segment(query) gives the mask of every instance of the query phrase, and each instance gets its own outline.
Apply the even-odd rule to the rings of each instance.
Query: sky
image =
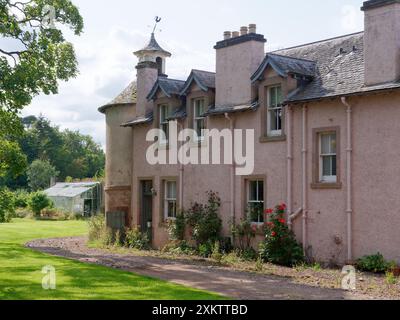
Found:
[[[67,32],[66,39],[74,44],[79,64],[80,73],[78,77],[60,85],[58,94],[50,96],[42,95],[35,97],[31,105],[24,109],[22,116],[42,114],[62,129],[78,130],[82,133],[92,135],[95,141],[105,147],[105,118],[96,110],[117,96],[136,76],[137,59],[132,53],[145,46],[150,38],[155,16],[163,17],[156,34],[157,40],[162,47],[173,54],[167,61],[166,72],[170,78],[186,79],[192,69],[215,71],[215,51],[213,47],[217,41],[222,40],[224,31],[238,31],[242,25],[257,23],[257,33],[264,34],[268,41],[266,47],[267,51],[303,44],[363,30],[363,15],[360,10],[362,0],[308,0],[304,1],[284,0],[277,1],[265,0],[205,0],[199,1],[177,0],[149,0],[145,1],[127,0],[71,0],[79,8],[85,24],[84,32],[79,38]]]

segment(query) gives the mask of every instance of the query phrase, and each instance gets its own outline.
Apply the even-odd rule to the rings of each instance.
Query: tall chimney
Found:
[[[372,0],[364,2],[362,9],[365,14],[364,50],[365,66],[365,85],[369,86],[396,81],[400,80],[400,0]]]
[[[249,33],[256,33],[256,24],[249,24]]]
[[[248,33],[247,27],[241,27],[241,36],[238,31],[232,33],[232,38],[221,41],[215,45],[216,53],[216,106],[222,106],[246,104],[251,102],[252,98],[252,92],[251,77],[263,61],[265,55],[264,48],[266,40],[263,35],[254,33]],[[250,29],[255,32],[255,25]]]
[[[233,34],[229,31],[225,31],[224,34],[224,40],[230,39],[232,35]]]

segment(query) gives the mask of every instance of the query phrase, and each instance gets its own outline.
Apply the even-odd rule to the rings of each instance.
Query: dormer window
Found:
[[[169,123],[168,118],[171,114],[170,113],[170,108],[168,104],[163,104],[159,105],[159,129],[162,130],[164,134],[163,138],[159,141],[163,144],[167,144],[169,139]]]
[[[204,116],[205,112],[206,112],[205,107],[205,101],[202,97],[201,99],[194,99],[193,102],[193,106],[194,110],[193,115],[194,116],[193,121],[193,128],[197,134],[197,140],[200,141],[204,140],[204,131],[206,128],[206,120]]]
[[[267,120],[268,136],[282,136],[282,116],[283,112],[282,105],[283,100],[282,93],[282,87],[279,85],[275,86],[268,87],[267,94]]]

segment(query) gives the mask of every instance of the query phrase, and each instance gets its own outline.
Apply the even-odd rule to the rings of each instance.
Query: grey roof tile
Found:
[[[258,69],[251,78],[252,82],[259,80],[262,76],[266,68],[270,65],[280,76],[286,77],[290,74],[303,76],[303,77],[312,79],[315,75],[316,69],[316,62],[308,60],[285,56],[272,53],[266,55],[264,60]]]
[[[182,89],[185,84],[185,81],[166,78],[167,77],[159,77],[149,94],[148,93],[147,99],[150,100],[154,99],[155,95],[160,88],[167,97],[171,97],[173,95],[180,95]]]
[[[143,124],[145,124],[153,122],[154,118],[154,115],[152,111],[145,116],[143,117],[138,117],[132,120],[121,125],[123,127],[131,127]]]
[[[208,91],[208,89],[215,89],[216,85],[215,84],[215,78],[216,74],[212,72],[205,71],[199,70],[192,70],[192,71],[185,83],[185,84],[181,92],[182,95],[185,95],[188,91],[193,82],[194,82],[204,91]]]
[[[400,87],[400,83],[390,83],[366,87],[364,84],[364,44],[363,40],[364,32],[352,34],[287,49],[278,50],[271,54],[286,56],[293,58],[310,60],[316,62],[316,68],[315,75],[312,81],[306,84],[290,94],[287,98],[287,102],[299,102],[339,96]]]
[[[129,104],[136,104],[137,94],[137,90],[136,81],[133,81],[115,98],[111,101],[105,105],[99,108],[99,112],[103,113],[109,108],[116,105]]]
[[[170,53],[162,48],[158,43],[155,38],[155,36],[153,32],[151,35],[150,42],[142,49],[134,53],[137,53],[135,54],[148,51],[153,52],[162,52],[166,54],[167,56],[171,56],[171,53]]]

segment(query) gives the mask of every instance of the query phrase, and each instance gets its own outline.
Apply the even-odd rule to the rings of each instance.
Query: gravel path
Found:
[[[81,237],[73,238],[48,239],[29,242],[26,247],[45,253],[89,263],[101,265],[156,278],[187,286],[215,292],[240,300],[350,300],[364,300],[370,297],[335,289],[328,289],[296,284],[288,278],[263,275],[234,271],[224,268],[207,266],[194,262],[179,260],[171,260],[149,257],[141,257],[130,254],[122,254],[112,253],[99,249],[88,248],[86,244],[88,239]]]

